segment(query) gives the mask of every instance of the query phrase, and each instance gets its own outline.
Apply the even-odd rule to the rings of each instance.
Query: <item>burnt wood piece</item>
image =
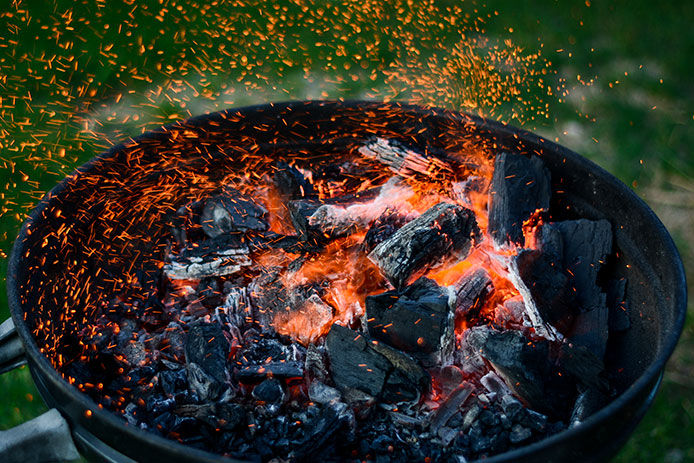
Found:
[[[447,289],[440,287],[433,281],[426,278],[421,278],[400,292],[396,290],[366,297],[366,314],[368,330],[371,336],[415,357],[426,367],[430,367],[447,363],[455,346],[454,327],[454,314],[449,305],[449,295]]]
[[[478,309],[484,301],[485,297],[493,291],[493,283],[488,273],[483,268],[479,268],[464,275],[453,285],[456,297],[455,308],[455,317],[462,317],[466,315],[473,309]]]
[[[315,193],[312,185],[297,168],[284,162],[278,162],[276,168],[273,178],[274,183],[281,198],[285,201],[302,198],[312,197]]]
[[[188,378],[191,389],[203,400],[215,400],[226,387],[226,358],[229,352],[229,346],[220,324],[216,323],[199,323],[190,327],[185,338],[185,353]]]
[[[607,301],[609,313],[608,320],[608,325],[610,332],[619,332],[627,330],[631,325],[628,313],[629,306],[626,297],[626,287],[627,281],[624,277],[620,279],[613,279],[608,283],[607,290]]]
[[[241,232],[249,230],[267,230],[269,226],[266,220],[267,210],[237,190],[226,186],[221,194],[214,196],[206,201],[200,218],[203,231],[208,237],[213,238],[226,233],[235,232]]]
[[[372,252],[373,248],[390,237],[405,224],[412,220],[412,216],[404,215],[393,209],[386,209],[373,223],[365,235],[362,247],[366,253]]]
[[[413,195],[412,189],[397,178],[393,178],[380,187],[370,189],[357,193],[329,199],[324,201],[312,200],[302,200],[290,201],[288,205],[292,222],[299,236],[306,241],[319,243],[324,241],[349,235],[361,229],[365,229],[389,208],[397,208],[404,204],[407,199]]]
[[[550,342],[542,340],[532,342],[520,332],[515,330],[497,331],[485,326],[470,329],[467,335],[467,342],[480,352],[515,395],[525,401],[531,408],[557,416],[562,416],[568,403],[575,395],[575,383],[559,374],[561,372],[550,355]]]
[[[447,203],[439,203],[405,225],[389,238],[376,246],[368,256],[396,288],[402,288],[413,275],[421,273],[450,256],[461,259],[468,255],[473,244],[479,240],[480,231],[476,221],[474,212],[461,206]]]
[[[428,375],[414,359],[382,343],[368,340],[361,334],[342,326],[334,324],[326,338],[326,346],[330,362],[329,366],[333,381],[342,390],[358,389],[385,402],[391,403],[415,400],[431,386]]]
[[[538,210],[548,210],[551,194],[550,173],[540,158],[534,155],[529,157],[522,154],[502,152],[496,156],[489,195],[489,215],[488,230],[496,245],[501,246],[509,244],[524,245],[523,223],[527,220]]]
[[[431,415],[429,423],[430,431],[435,433],[447,423],[459,410],[474,390],[474,386],[466,382],[464,382],[455,389],[441,402],[439,406]]]
[[[428,180],[435,178],[452,178],[461,165],[459,161],[450,158],[443,153],[424,153],[410,148],[396,140],[377,137],[369,141],[357,150],[365,157],[379,162],[385,165],[393,172],[402,177],[410,177],[415,176],[424,177]]]
[[[245,267],[250,266],[252,262],[249,257],[250,251],[246,239],[243,235],[236,234],[232,235],[221,235],[216,238],[204,241],[194,246],[190,245],[183,248],[180,253],[169,256],[169,261],[163,267],[164,274],[170,279],[196,280],[208,277],[223,276],[240,272]]]

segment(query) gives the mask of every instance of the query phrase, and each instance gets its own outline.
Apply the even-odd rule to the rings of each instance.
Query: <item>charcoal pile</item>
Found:
[[[417,150],[393,140],[377,139],[364,141],[357,152],[382,175],[355,183],[354,166],[276,163],[274,175],[249,183],[228,184],[208,196],[182,204],[170,216],[170,247],[157,270],[143,269],[127,292],[101,303],[98,322],[81,332],[82,356],[62,371],[81,384],[98,377],[98,385],[82,389],[131,425],[201,449],[252,461],[468,461],[527,445],[582,422],[608,402],[614,393],[604,365],[609,335],[629,329],[625,298],[626,281],[613,279],[602,266],[613,253],[611,224],[605,220],[552,220],[550,175],[538,156],[504,152],[493,158],[493,176],[458,180],[455,156]],[[470,194],[488,194],[487,207],[475,208]]]

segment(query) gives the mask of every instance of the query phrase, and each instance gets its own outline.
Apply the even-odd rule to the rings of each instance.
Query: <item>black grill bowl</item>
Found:
[[[270,165],[257,160],[255,153],[271,158],[297,156],[335,157],[371,136],[396,137],[418,146],[445,149],[478,143],[500,149],[538,153],[551,171],[554,191],[551,213],[555,219],[573,218],[608,219],[613,225],[618,258],[614,265],[615,271],[626,278],[631,328],[621,335],[609,338],[607,366],[620,393],[614,401],[578,426],[531,445],[484,460],[494,462],[606,461],[621,448],[651,403],[659,386],[666,361],[673,352],[683,326],[686,309],[686,284],[682,262],[667,230],[647,205],[615,177],[574,152],[526,131],[460,113],[392,103],[307,101],[257,106],[212,113],[168,126],[115,147],[86,164],[48,193],[25,223],[15,243],[9,264],[8,293],[11,314],[26,351],[32,377],[48,406],[57,408],[70,423],[74,440],[88,459],[112,461],[217,461],[225,459],[126,425],[122,419],[98,406],[61,376],[52,363],[68,360],[78,352],[73,334],[83,319],[89,319],[87,293],[112,291],[130,268],[150,268],[164,249],[166,229],[162,215],[149,215],[144,207],[142,186],[155,181],[171,186],[183,198],[199,185],[189,172],[226,172],[253,164],[251,171],[260,174]],[[109,251],[95,249],[96,244],[110,242]],[[129,235],[123,235],[127,221]]]

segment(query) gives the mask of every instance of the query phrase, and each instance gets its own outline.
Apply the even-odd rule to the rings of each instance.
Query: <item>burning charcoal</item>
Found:
[[[259,384],[254,388],[252,393],[253,397],[260,401],[270,404],[278,404],[284,401],[285,397],[285,393],[281,383],[277,379],[269,378]]]
[[[429,388],[428,375],[412,358],[381,343],[367,341],[364,336],[340,325],[333,325],[326,339],[326,344],[330,362],[330,370],[334,381],[339,388],[357,389],[374,396],[380,396],[384,402],[399,402],[413,400]]]
[[[169,279],[197,280],[208,277],[229,275],[239,272],[242,268],[253,264],[247,255],[251,252],[240,236],[234,235],[220,235],[220,237],[191,246],[185,247],[179,254],[170,256],[170,261],[164,265],[163,271]]]
[[[560,233],[555,227],[544,225],[536,237],[539,244],[539,249],[528,249],[520,251],[517,255],[512,257],[509,263],[509,269],[513,283],[519,290],[525,302],[526,313],[533,327],[542,335],[550,339],[557,339],[557,334],[553,327],[558,326],[564,331],[571,321],[574,313],[575,299],[570,289],[569,279],[564,269],[566,268],[563,258],[563,241]]]
[[[308,391],[309,397],[311,401],[321,404],[325,404],[330,402],[334,400],[340,400],[341,396],[338,390],[334,388],[330,387],[319,381],[313,381],[310,385]]]
[[[272,362],[255,365],[252,364],[243,366],[239,370],[238,375],[239,379],[246,382],[262,380],[267,377],[272,377],[285,379],[290,378],[298,378],[303,377],[304,372],[302,363],[290,361],[283,361],[281,362]]]
[[[386,209],[373,223],[365,235],[363,243],[363,247],[366,253],[372,252],[373,248],[390,237],[400,228],[415,217],[408,216],[391,209]]]
[[[488,194],[489,185],[485,178],[477,176],[471,175],[462,181],[453,183],[451,187],[453,193],[453,197],[467,206],[472,208],[475,195]]]
[[[510,442],[516,444],[520,443],[528,439],[533,435],[531,430],[520,425],[517,424],[512,427],[509,437]]]
[[[478,416],[482,409],[477,403],[473,403],[467,410],[464,415],[461,426],[461,430],[465,431],[471,427],[476,421]],[[518,401],[518,404],[522,409],[522,405]]]
[[[225,187],[223,193],[207,200],[201,215],[201,223],[203,230],[208,237],[213,238],[227,233],[251,230],[268,230],[268,224],[266,220],[267,210],[241,194],[237,189]]]
[[[359,153],[366,157],[377,161],[387,166],[392,171],[398,175],[404,177],[410,177],[414,175],[422,175],[428,178],[451,175],[454,170],[451,165],[451,162],[429,154],[422,154],[406,147],[400,142],[396,140],[379,138],[375,138],[370,141],[358,149]]]
[[[226,382],[226,356],[229,351],[229,346],[224,336],[221,326],[217,323],[210,324],[198,324],[190,327],[185,340],[185,352],[189,384],[192,390],[203,400],[216,398],[222,391]]]
[[[479,239],[480,232],[476,222],[474,213],[470,210],[453,204],[439,203],[401,228],[392,236],[375,247],[369,255],[370,259],[379,266],[382,272],[396,288],[402,288],[414,273],[421,273],[450,255],[460,258],[467,256],[473,243]]]
[[[238,288],[240,287],[233,286],[227,290],[225,299],[223,304],[220,308],[226,315],[232,325],[240,328],[253,321],[253,312],[250,297],[246,287]]]
[[[494,312],[494,322],[499,326],[516,329],[520,329],[521,324],[524,319],[525,311],[525,305],[521,296],[517,296],[508,299],[501,305],[496,306]]]
[[[602,392],[595,388],[585,388],[577,397],[573,408],[569,422],[569,426],[573,427],[581,423],[604,406],[607,402],[608,398]]]
[[[147,359],[147,352],[144,343],[140,342],[141,341],[130,340],[121,350],[127,361],[130,365],[135,366],[142,366],[146,363]]]
[[[330,239],[349,235],[360,229],[365,229],[388,209],[410,209],[408,201],[414,194],[413,190],[407,185],[394,178],[380,187],[350,195],[331,199],[324,202],[314,201],[290,201],[289,206],[291,218],[298,234],[306,241],[321,242]]]
[[[486,327],[477,327],[469,330],[468,341],[471,345],[478,349],[483,357],[490,362],[496,373],[503,378],[509,388],[519,397],[526,401],[531,407],[543,410],[560,410],[563,404],[558,403],[565,392],[561,387],[556,391],[548,392],[545,382],[552,377],[557,376],[549,357],[549,343],[545,341],[537,341],[531,342],[518,331],[496,331]]]
[[[311,184],[297,168],[284,162],[278,162],[276,170],[273,179],[276,187],[282,199],[287,200],[309,197],[313,196],[314,192]]]
[[[524,245],[523,223],[539,210],[548,210],[551,194],[550,174],[539,157],[510,153],[501,153],[496,156],[493,177],[491,183],[489,197],[489,220],[488,229],[495,243],[499,246],[509,244]]]
[[[628,304],[626,300],[626,278],[614,279],[608,283],[607,292],[607,303],[609,312],[608,321],[608,325],[610,332],[619,332],[627,330],[631,324],[628,314]]]
[[[454,320],[453,313],[449,306],[449,295],[447,290],[438,286],[434,281],[425,278],[421,278],[401,292],[391,291],[366,298],[366,314],[369,332],[372,336],[416,357],[426,366],[440,365],[448,360],[454,347]]]
[[[458,412],[460,408],[468,398],[473,390],[473,386],[466,382],[464,382],[449,395],[439,406],[436,410],[432,413],[429,426],[432,432],[437,432],[440,428],[444,426],[453,415]]]
[[[318,339],[326,330],[332,321],[333,317],[333,308],[327,304],[315,293],[306,298],[294,289],[291,294],[289,304],[275,313],[272,321],[272,325],[276,332],[283,335],[291,336],[302,344],[307,345]]]
[[[245,413],[242,406],[238,404],[224,403],[208,403],[206,404],[192,404],[182,405],[174,410],[174,414],[180,417],[185,417],[194,418],[205,423],[214,428],[220,428],[226,430],[233,430],[243,423],[245,417]]]
[[[486,295],[493,291],[493,285],[491,279],[488,274],[483,268],[479,268],[462,276],[458,282],[454,286],[456,296],[455,311],[456,317],[460,317],[464,316],[474,308],[478,308],[481,304]]]

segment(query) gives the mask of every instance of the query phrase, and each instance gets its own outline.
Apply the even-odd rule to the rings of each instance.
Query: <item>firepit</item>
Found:
[[[671,239],[653,213],[620,182],[578,155],[531,134],[463,114],[397,104],[310,102],[261,106],[206,115],[144,135],[93,160],[53,190],[32,214],[14,246],[8,282],[11,311],[37,386],[47,403],[61,411],[70,425],[73,439],[85,455],[120,461],[168,457],[178,461],[220,459],[210,451],[241,459],[448,459],[488,457],[487,461],[605,460],[622,445],[653,399],[663,368],[681,332],[686,303],[683,269]],[[18,354],[5,360],[8,367],[22,360]]]

